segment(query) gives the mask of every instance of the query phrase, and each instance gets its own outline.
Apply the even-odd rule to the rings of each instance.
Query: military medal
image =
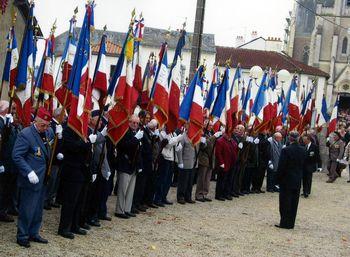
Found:
[[[36,156],[41,157],[42,153],[41,155],[41,151],[40,147],[37,147],[37,149]]]

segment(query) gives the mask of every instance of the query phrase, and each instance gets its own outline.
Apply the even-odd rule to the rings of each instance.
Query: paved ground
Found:
[[[49,245],[40,245],[32,243],[31,249],[25,249],[18,247],[15,243],[15,225],[0,224],[0,256],[144,256],[175,257],[182,256],[207,257],[216,256],[220,257],[229,256],[333,256],[350,256],[350,216],[349,212],[350,202],[350,184],[346,184],[345,171],[343,177],[332,184],[323,183],[326,179],[325,174],[315,174],[312,194],[309,199],[301,199],[295,231],[279,230],[273,226],[279,221],[278,206],[278,194],[269,193],[242,197],[233,201],[205,203],[198,203],[191,205],[180,206],[176,204],[170,207],[159,209],[126,221],[113,218],[112,222],[104,222],[101,228],[93,229],[88,236],[78,236],[73,241],[59,237],[56,234],[59,219],[58,210],[53,210],[45,213],[45,217],[42,235],[50,240]],[[111,215],[114,211],[115,197],[111,197],[109,204]],[[174,190],[170,198],[174,200]]]

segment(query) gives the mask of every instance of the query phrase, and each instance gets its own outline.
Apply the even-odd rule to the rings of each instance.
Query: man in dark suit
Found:
[[[50,128],[51,115],[43,108],[39,108],[33,125],[22,130],[16,140],[13,150],[12,157],[14,162],[18,169],[19,173],[17,179],[20,195],[17,237],[17,243],[21,246],[26,247],[30,247],[30,241],[47,244],[49,242],[38,234],[41,226],[45,192],[44,182],[47,176],[46,171],[48,163],[50,159],[51,151],[50,147],[53,140],[53,132]]]
[[[276,176],[277,182],[280,186],[279,205],[280,213],[281,217],[280,224],[274,226],[281,228],[288,229],[292,229],[294,228],[298,205],[304,164],[306,153],[304,147],[298,145],[299,133],[294,131],[289,133],[289,139],[290,145],[282,149],[277,171]]]
[[[306,155],[304,167],[303,172],[303,195],[306,199],[310,194],[311,192],[312,178],[313,172],[315,172],[317,168],[317,165],[319,161],[319,150],[317,146],[311,141],[312,139],[310,135],[306,134],[307,135],[304,135],[302,139],[306,149]]]

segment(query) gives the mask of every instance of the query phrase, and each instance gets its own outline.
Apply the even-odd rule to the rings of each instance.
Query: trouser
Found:
[[[233,191],[233,186],[235,182],[234,180],[235,178],[235,173],[237,172],[238,166],[237,168],[235,164],[235,166],[229,170],[226,176],[225,185],[225,189],[229,190],[227,191],[229,192],[225,192],[225,195],[231,195]]]
[[[101,197],[98,212],[98,216],[101,217],[106,217],[107,215],[107,204],[108,198],[111,193],[113,185],[114,184],[109,181],[114,179],[110,177],[108,181],[104,178],[101,176],[100,182],[101,186]]]
[[[329,173],[329,178],[333,180],[334,180],[339,177],[339,175],[337,171],[338,169],[338,162],[334,161],[329,161],[328,167]]]
[[[221,168],[219,168],[215,171],[217,171],[217,177],[215,193],[215,198],[226,197],[225,187],[226,181],[228,178],[228,172],[226,172]]]
[[[130,174],[125,173],[121,172],[118,172],[118,190],[117,194],[116,213],[119,214],[124,214],[127,212],[131,212],[132,203],[133,199],[134,192],[136,180],[136,173]]]
[[[233,188],[233,189],[231,193],[239,194],[242,188],[243,178],[244,177],[245,165],[240,164],[236,166],[236,170],[234,175]]]
[[[81,182],[61,181],[61,203],[62,203],[60,220],[58,232],[68,232],[79,228],[80,222],[81,210],[83,206],[84,196],[85,192],[84,191],[85,183]]]
[[[83,188],[82,195],[82,205],[80,214],[79,225],[80,227],[84,225],[88,221],[89,213],[89,204],[92,193],[91,191],[92,187],[92,183],[90,181],[85,183]]]
[[[247,167],[245,170],[243,178],[242,189],[242,191],[249,192],[251,191],[252,177],[256,169],[256,168]]]
[[[17,176],[15,173],[9,172],[5,172],[1,174],[0,175],[0,215],[5,215],[10,209],[15,210],[16,206],[14,198],[16,198],[17,188],[16,182],[17,180]]]
[[[260,165],[257,170],[253,175],[252,182],[252,186],[253,190],[261,190],[261,189],[265,175],[266,169],[267,169],[267,165]]]
[[[311,192],[312,180],[313,172],[307,171],[303,171],[303,181],[302,179],[303,185],[303,194],[305,195],[309,195]]]
[[[146,184],[145,187],[144,200],[142,201],[146,204],[151,204],[153,203],[156,189],[156,177],[157,179],[156,172],[152,169],[148,171]]]
[[[59,182],[59,166],[55,165],[52,166],[52,167],[50,176],[48,181],[45,199],[45,204],[51,204],[53,203],[57,193]]]
[[[156,185],[156,191],[154,201],[156,203],[160,203],[166,201],[167,195],[170,189],[171,183],[172,183],[173,169],[173,162],[168,160],[166,160],[162,157],[161,157],[159,165],[158,175]]]
[[[172,182],[171,186],[176,187],[178,185],[178,181],[180,169],[179,169],[176,164],[175,167],[173,164],[173,175]]]
[[[183,199],[187,201],[188,201],[192,200],[192,196],[193,180],[194,174],[193,169],[177,169],[179,170],[178,179],[177,196],[177,200]]]
[[[103,188],[107,182],[101,174],[97,174],[97,177],[95,181],[90,186],[87,200],[86,204],[87,208],[87,219],[88,221],[97,220],[98,218],[98,214],[101,202],[102,202],[102,193],[104,188]]]
[[[19,212],[17,228],[17,240],[27,240],[31,237],[38,237],[42,221],[43,208],[44,202],[44,196],[46,191],[46,187],[42,187],[39,191],[33,191],[29,189],[24,188],[20,188],[19,205]]]
[[[133,200],[133,207],[137,208],[144,204],[144,200],[143,202],[145,191],[146,185],[148,178],[149,174],[151,173],[152,167],[152,160],[145,162],[143,162],[143,170],[137,174],[136,181],[135,190]]]
[[[211,176],[212,176],[212,169],[209,167],[207,167],[199,165],[198,169],[197,178],[197,183],[195,197],[199,199],[207,196],[209,192]]]
[[[274,170],[269,168],[267,170],[267,185],[266,183],[267,190],[274,190],[275,188],[275,174],[276,174]]]
[[[280,226],[286,228],[294,228],[298,205],[299,202],[300,188],[296,189],[290,189],[283,187],[285,186],[280,186],[279,203],[279,207],[281,219],[280,222]]]

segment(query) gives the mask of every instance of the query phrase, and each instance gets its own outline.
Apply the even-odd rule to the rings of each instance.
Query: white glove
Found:
[[[220,168],[224,168],[223,169],[226,167],[224,166],[226,165],[222,164],[221,163]]]
[[[253,143],[253,137],[248,136],[246,139],[247,142],[252,143]]]
[[[183,148],[181,143],[180,143],[175,147],[175,151],[178,152],[182,150]]]
[[[330,138],[328,136],[326,140],[328,143],[330,140]]]
[[[140,130],[135,134],[135,138],[139,140],[143,138],[144,132],[141,130]]]
[[[141,173],[142,171],[142,169],[140,169],[139,168],[138,173]]]
[[[184,167],[183,163],[179,163],[178,166],[178,168],[183,169]]]
[[[320,172],[322,171],[322,168],[318,168],[317,171]]]
[[[269,161],[269,167],[272,171],[274,169],[274,165],[273,165],[272,161]]]
[[[202,144],[206,144],[206,138],[205,137],[201,137],[200,141],[201,141]]]
[[[58,153],[56,157],[59,161],[63,160],[64,159],[64,155],[62,153]]]
[[[340,162],[340,159],[335,160],[338,162]]]
[[[215,138],[220,138],[218,137],[222,136],[222,131],[218,131],[220,132],[216,132],[214,135]]]
[[[97,177],[97,174],[93,174],[92,177],[92,182],[96,182],[95,181]]]
[[[111,172],[109,171],[108,170],[107,174],[104,175],[104,177],[108,182],[110,175],[111,177]]]
[[[286,145],[284,145],[283,144],[282,149],[286,147]]]
[[[159,137],[160,134],[159,129],[157,129],[154,131],[154,135],[157,137]]]
[[[89,134],[89,139],[92,144],[94,144],[96,142],[97,136],[96,134],[91,134],[90,136]]]
[[[56,125],[55,133],[58,134],[62,134],[63,130],[63,129],[62,125],[58,124],[59,125]]]
[[[4,166],[0,166],[0,174],[4,172],[5,172],[5,167]]]
[[[32,171],[28,174],[28,178],[31,184],[35,184],[39,183],[39,179],[35,172],[33,171]]]
[[[272,137],[269,137],[268,140],[271,144],[272,141]]]
[[[238,145],[238,148],[241,149],[243,148],[243,143],[241,141]]]
[[[105,126],[101,132],[101,134],[105,137],[107,134],[107,126]]]
[[[259,138],[257,138],[254,140],[254,144],[259,144],[260,141]]]
[[[12,114],[6,114],[5,116],[6,122],[7,120],[9,124],[13,123],[14,121]]]

